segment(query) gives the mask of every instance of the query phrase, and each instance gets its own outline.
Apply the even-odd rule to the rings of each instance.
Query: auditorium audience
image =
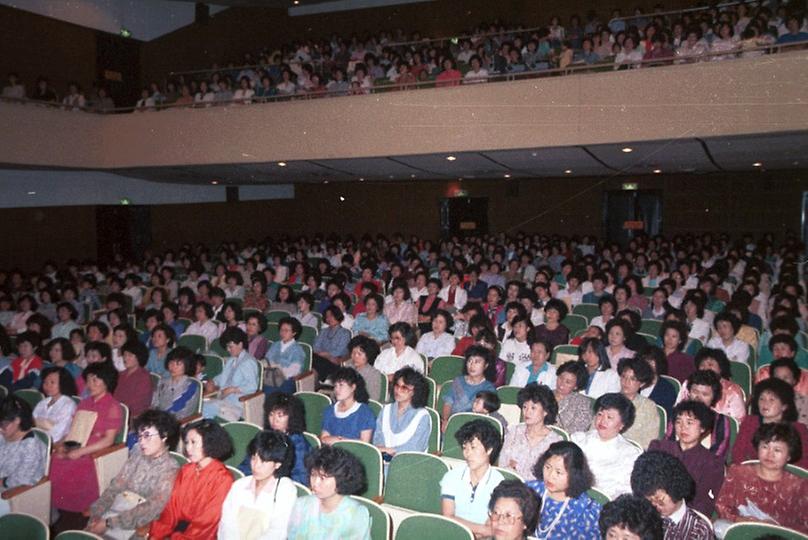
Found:
[[[385,405],[377,417],[372,442],[382,453],[385,461],[389,461],[398,452],[410,451],[427,452],[432,426],[432,419],[429,412],[425,409],[429,395],[429,387],[424,376],[410,367],[406,367],[397,371],[393,376],[392,388],[393,402]]]

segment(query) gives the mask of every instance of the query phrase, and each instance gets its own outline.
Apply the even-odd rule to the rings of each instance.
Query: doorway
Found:
[[[441,199],[440,206],[440,213],[441,233],[443,237],[488,234],[488,198],[482,197],[453,197]]]
[[[604,211],[603,219],[606,239],[611,242],[617,242],[624,247],[631,240],[639,235],[655,236],[662,233],[662,194],[660,190],[613,190],[605,192]]]

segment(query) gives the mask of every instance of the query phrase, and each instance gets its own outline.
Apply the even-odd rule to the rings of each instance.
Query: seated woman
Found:
[[[687,378],[695,369],[693,356],[683,352],[688,340],[688,331],[686,326],[682,322],[671,320],[663,322],[660,332],[664,353],[666,357],[668,366],[668,374],[683,383]]]
[[[615,317],[618,310],[617,302],[615,300],[611,295],[605,294],[598,299],[598,305],[600,314],[592,319],[589,324],[592,326],[596,326],[600,328],[605,332],[607,324]]]
[[[621,359],[633,357],[637,354],[626,346],[626,339],[632,332],[629,323],[621,318],[616,318],[609,322],[606,326],[607,343],[605,349],[612,369],[616,370]]]
[[[263,313],[267,311],[269,308],[270,303],[267,297],[267,282],[263,279],[253,279],[251,286],[246,292],[244,297],[243,308],[256,309]]]
[[[387,395],[382,395],[382,378],[387,377],[373,366],[380,353],[380,349],[378,344],[375,340],[362,336],[357,336],[352,338],[348,345],[348,350],[350,355],[350,359],[346,366],[354,368],[362,377],[365,381],[369,398],[379,402],[383,402],[387,401]]]
[[[33,411],[33,416],[37,427],[46,431],[54,443],[60,442],[68,433],[77,407],[71,396],[76,395],[77,391],[73,378],[65,368],[53,366],[42,371],[42,384],[40,390],[46,398],[38,402]]]
[[[62,302],[57,305],[57,316],[58,320],[51,330],[51,337],[58,338],[69,339],[71,330],[79,329],[80,325],[76,322],[79,317],[78,310],[69,302]]]
[[[194,306],[195,321],[188,327],[183,335],[199,335],[205,338],[207,347],[219,337],[220,331],[219,324],[213,320],[213,308],[206,302],[197,302]]]
[[[232,300],[227,300],[224,305],[221,311],[221,315],[223,319],[223,323],[221,326],[222,330],[226,328],[236,327],[246,332],[246,326],[244,322],[242,322],[243,316],[242,308],[240,304]]]
[[[122,469],[112,480],[107,488],[90,508],[87,530],[93,533],[114,538],[127,538],[135,534],[137,529],[145,528],[160,515],[170,496],[179,467],[170,453],[171,448],[175,447],[179,436],[179,425],[174,417],[166,412],[150,409],[135,418],[133,430],[138,440]]]
[[[433,330],[422,335],[417,344],[416,351],[425,356],[430,360],[439,356],[450,355],[455,346],[455,337],[447,331],[453,320],[450,314],[444,310],[440,309],[433,315],[431,326]]]
[[[493,351],[479,345],[475,345],[466,350],[462,374],[450,382],[451,390],[444,394],[441,412],[441,428],[443,432],[451,415],[461,412],[471,412],[476,394],[481,391],[487,391],[496,392],[496,388],[492,382],[496,377]]]
[[[206,393],[219,392],[216,398],[204,399],[202,416],[209,419],[219,416],[227,421],[234,421],[243,416],[243,406],[239,399],[255,392],[259,389],[259,370],[257,361],[246,351],[248,343],[246,334],[238,328],[231,327],[225,330],[220,341],[227,349],[229,356],[224,361],[222,372],[212,380],[208,380],[205,384]]]
[[[73,420],[71,432],[92,421],[92,428],[86,441],[70,441],[70,432],[67,437],[68,441],[55,445],[49,474],[52,484],[52,507],[70,512],[84,512],[99,496],[97,477],[92,454],[113,445],[116,436],[123,426],[123,413],[121,405],[112,395],[117,385],[118,373],[110,362],[91,363],[84,371],[83,375],[89,395],[80,402]]]
[[[197,385],[191,381],[195,372],[194,355],[193,351],[185,347],[178,347],[169,352],[165,362],[165,368],[168,374],[162,378],[153,394],[150,407],[170,413],[177,419],[181,421],[189,417],[196,412],[196,395],[198,391]]]
[[[26,325],[27,319],[38,309],[38,304],[32,295],[26,293],[19,296],[17,303],[17,310],[6,327],[6,330],[9,335],[23,334],[26,330]]]
[[[311,451],[311,447],[303,434],[306,430],[305,410],[303,402],[292,394],[277,392],[267,396],[264,404],[265,418],[265,428],[284,434],[288,439],[294,450],[294,460],[290,472],[291,479],[306,486],[309,484],[309,476],[305,466],[305,458]],[[250,472],[251,458],[248,454],[238,468],[245,473]]]
[[[586,456],[595,479],[594,487],[602,491],[612,499],[623,493],[630,493],[630,473],[637,457],[641,454],[641,450],[626,440],[622,434],[633,426],[635,414],[634,407],[629,399],[618,393],[607,393],[598,398],[594,405],[595,416],[591,431],[571,434],[570,440],[580,447]]]
[[[417,301],[418,328],[421,333],[426,333],[430,331],[432,319],[442,304],[439,294],[441,287],[441,281],[435,278],[428,279],[426,288],[427,293],[419,297]]]
[[[558,407],[556,400],[552,392],[547,386],[531,383],[519,391],[517,397],[517,403],[522,412],[523,422],[509,427],[506,431],[502,448],[499,459],[499,466],[513,470],[526,480],[534,480],[533,469],[536,462],[552,443],[562,440],[561,436],[548,427],[556,422]]]
[[[233,446],[229,435],[220,425],[211,420],[204,419],[185,426],[182,433],[184,451],[189,462],[182,467],[177,475],[170,497],[158,519],[152,522],[147,535],[158,539],[171,538],[175,540],[197,538],[214,538],[217,532],[223,504],[233,482],[232,476],[222,461],[228,458],[233,452]]]
[[[786,382],[775,378],[771,378],[755,384],[751,404],[752,414],[746,417],[740,426],[731,454],[731,463],[739,464],[746,460],[757,459],[757,449],[753,442],[754,436],[761,424],[778,423],[792,423],[799,436],[803,447],[808,448],[808,427],[801,423],[797,422],[797,412],[794,403],[794,395],[793,388]],[[808,452],[796,462],[802,468],[808,467]]]
[[[313,346],[313,366],[319,380],[324,380],[333,374],[342,364],[349,353],[348,345],[351,340],[351,332],[342,326],[344,316],[341,310],[334,305],[330,305],[325,310],[323,316],[325,325],[318,334]]]
[[[297,311],[296,301],[294,291],[289,285],[281,285],[278,289],[276,299],[270,303],[270,311],[285,311],[291,315]]]
[[[34,426],[34,421],[31,409],[27,402],[16,396],[11,395],[0,401],[0,468],[0,493],[12,488],[27,485],[33,485],[40,481],[45,474],[45,469],[47,461],[47,448],[36,436],[31,430]],[[0,498],[0,516],[10,512],[10,504],[4,499]]]
[[[391,325],[388,330],[389,340],[392,346],[383,350],[376,359],[374,366],[378,371],[386,376],[391,383],[393,374],[404,367],[410,367],[419,372],[424,373],[424,363],[422,357],[411,346],[415,341],[415,335],[412,327],[406,323],[401,322]],[[378,339],[373,338],[379,343]]]
[[[358,459],[344,449],[324,446],[313,451],[306,459],[306,466],[309,471],[312,495],[297,499],[292,510],[286,536],[290,540],[309,540],[315,538],[325,540],[339,540],[346,539],[369,540],[371,522],[369,512],[361,503],[348,496],[360,493],[366,484],[366,475],[364,467]]]
[[[588,374],[587,384],[582,392],[590,398],[595,399],[606,393],[620,392],[620,378],[616,371],[611,366],[605,347],[600,340],[593,338],[588,338],[583,341],[578,350],[579,362],[584,366]]]
[[[708,322],[703,319],[705,309],[703,296],[696,294],[687,293],[682,303],[682,308],[686,317],[686,323],[689,328],[688,337],[706,343],[710,333],[710,326]]]
[[[586,367],[580,362],[566,362],[560,366],[556,372],[557,378],[554,393],[558,406],[558,413],[556,421],[556,425],[569,433],[589,430],[592,423],[592,400],[581,392],[585,389],[589,376]]]
[[[506,337],[501,337],[502,345],[499,356],[503,360],[519,367],[530,363],[530,344],[532,336],[533,326],[527,315],[515,315],[510,321],[510,323],[507,322],[502,325],[510,325],[510,330]],[[525,313],[524,307],[517,302],[512,303],[521,309],[522,313]],[[509,316],[512,310],[510,309],[507,312]]]
[[[113,394],[114,398],[129,407],[130,418],[134,419],[149,407],[152,401],[153,386],[150,374],[145,368],[149,354],[147,347],[138,341],[131,341],[124,344],[121,349],[125,370],[119,373],[118,383]]]
[[[715,423],[715,413],[704,403],[696,401],[683,401],[675,407],[671,416],[671,421],[674,427],[673,438],[669,439],[652,441],[648,450],[658,450],[670,454],[682,462],[696,483],[690,506],[708,516],[712,515],[715,503],[715,494],[719,493],[724,479],[724,460],[707,449],[702,443],[709,434]]]
[[[413,326],[417,325],[418,319],[418,314],[416,306],[411,299],[410,290],[405,281],[401,280],[396,280],[390,292],[392,300],[386,303],[383,312],[390,325],[400,322],[404,322]]]
[[[247,447],[247,455],[251,464],[251,474],[234,482],[223,503],[217,538],[223,540],[259,539],[260,538],[285,539],[290,515],[297,498],[297,489],[289,477],[294,461],[294,451],[288,438],[283,433],[275,431],[262,431],[255,436]]]
[[[651,503],[644,498],[632,495],[624,494],[604,505],[598,519],[598,527],[601,537],[605,539],[625,539],[658,540],[663,538],[664,532],[662,519]]]
[[[713,325],[717,335],[709,340],[706,345],[708,347],[722,350],[730,361],[740,362],[745,364],[749,364],[749,345],[745,342],[740,340],[736,336],[741,327],[741,322],[733,313],[721,312],[714,318]]]
[[[372,444],[378,447],[387,462],[398,452],[408,451],[427,452],[432,426],[431,416],[425,408],[429,394],[429,388],[425,376],[406,366],[393,375],[393,402],[384,406],[376,421]]]
[[[562,301],[554,298],[546,303],[544,307],[544,311],[545,323],[535,328],[533,335],[535,340],[545,340],[554,347],[561,345],[567,344],[569,340],[569,330],[564,326],[561,323],[568,313],[567,305]]]
[[[82,369],[75,361],[77,358],[76,352],[71,343],[68,339],[59,337],[50,340],[44,347],[43,360],[48,361],[54,366],[64,368],[73,378],[77,388],[76,396],[83,389],[83,382],[81,378]]]
[[[523,387],[531,383],[535,383],[546,386],[553,390],[555,389],[557,376],[555,367],[549,363],[553,348],[547,341],[535,340],[529,343],[529,357],[527,362],[521,362],[517,363],[509,385]],[[518,341],[518,334],[521,333],[520,327],[524,326],[527,332],[527,326],[520,321],[516,321],[515,337],[508,341]]]
[[[659,376],[667,375],[668,367],[666,356],[664,352],[658,347],[649,345],[643,349],[638,353],[637,357],[643,360],[650,366],[653,376],[652,380],[648,385],[641,389],[640,394],[665,409],[667,414],[670,415],[676,401],[677,393],[676,389],[671,382]]]
[[[504,480],[493,490],[489,503],[489,513],[494,540],[520,540],[532,535],[539,518],[539,503],[532,491],[519,480]]]
[[[478,419],[464,424],[455,434],[456,440],[462,448],[465,461],[464,465],[455,467],[445,474],[441,481],[441,514],[467,526],[476,536],[489,537],[492,533],[488,512],[490,498],[493,491],[504,479],[503,475],[491,465],[496,462],[501,445],[500,434],[487,420]]]
[[[269,369],[269,374],[265,369],[264,382],[264,392],[268,395],[275,391],[294,392],[295,387],[293,378],[302,373],[305,366],[306,353],[296,340],[302,331],[302,327],[299,321],[291,317],[284,317],[278,322],[280,339],[272,344],[267,351],[265,357],[265,367]]]
[[[691,400],[701,402],[715,412],[715,419],[711,430],[702,440],[701,444],[712,453],[723,459],[729,450],[730,434],[730,418],[715,411],[715,404],[721,399],[722,393],[721,381],[718,375],[709,369],[693,372],[686,382],[689,388],[688,399],[678,403]],[[666,433],[668,439],[675,440],[673,421],[669,421]]]
[[[663,321],[668,309],[667,299],[668,295],[667,290],[661,286],[654,289],[650,304],[645,307],[642,311],[642,318],[645,319]]]
[[[552,444],[534,465],[533,472],[534,480],[527,482],[527,487],[533,490],[541,500],[539,521],[535,531],[536,538],[550,540],[562,540],[573,538],[584,540],[600,540],[596,524],[602,507],[585,493],[592,487],[594,481],[585,456],[580,448],[572,442],[560,441]]]
[[[640,390],[650,384],[653,379],[653,373],[647,362],[641,358],[621,358],[618,367],[618,374],[620,375],[621,393],[631,401],[635,410],[635,418],[631,428],[624,432],[625,437],[636,442],[646,450],[652,439],[658,438],[660,429],[659,415],[655,403],[640,394]]]
[[[692,510],[685,501],[692,493],[694,481],[690,474],[681,461],[670,454],[658,451],[650,451],[641,455],[636,461],[631,476],[631,484],[634,495],[647,499],[662,516],[665,538],[687,540],[713,540],[714,534],[710,523],[706,521]]]
[[[41,338],[36,332],[25,331],[17,335],[16,340],[18,355],[0,373],[0,386],[5,386],[9,393],[24,389],[38,388],[41,383],[40,373],[43,367],[43,362],[36,352],[41,344]]]
[[[245,332],[248,338],[248,351],[250,355],[257,359],[264,358],[270,346],[269,341],[263,335],[268,326],[265,316],[261,313],[251,313],[246,317],[245,326]]]
[[[739,385],[731,380],[731,369],[728,358],[722,350],[705,347],[699,350],[694,361],[696,370],[712,370],[720,377],[721,395],[713,408],[717,413],[730,416],[741,422],[746,415],[746,406],[743,391]],[[690,398],[688,389],[689,385],[685,381],[677,398],[677,403]]]
[[[308,292],[303,292],[298,296],[297,303],[297,309],[294,317],[303,325],[315,328],[319,327],[319,321],[312,311],[315,305],[315,300],[312,294]]]
[[[324,410],[322,429],[320,437],[323,443],[328,444],[341,440],[359,440],[370,443],[376,423],[375,415],[367,404],[369,398],[365,386],[364,380],[353,368],[341,368],[333,375],[335,404]]]
[[[718,532],[731,522],[762,521],[794,529],[803,534],[808,534],[808,523],[805,519],[804,505],[808,497],[808,481],[785,470],[788,463],[796,463],[802,458],[803,448],[800,436],[792,423],[764,423],[756,431],[752,443],[756,449],[759,462],[752,464],[735,464],[730,466],[723,486],[716,502],[716,510],[720,519],[729,523],[715,523]],[[759,511],[750,515],[750,507],[753,503]],[[761,513],[768,518],[761,519]]]
[[[758,382],[766,379],[770,376],[784,381],[791,385],[795,393],[795,406],[798,416],[798,421],[803,424],[808,425],[808,396],[804,391],[808,384],[808,370],[801,370],[793,358],[780,358],[758,371]]]
[[[383,304],[383,298],[376,294],[369,294],[365,299],[365,311],[357,315],[353,327],[353,335],[364,335],[382,343],[387,340],[389,323],[386,318],[381,312]]]

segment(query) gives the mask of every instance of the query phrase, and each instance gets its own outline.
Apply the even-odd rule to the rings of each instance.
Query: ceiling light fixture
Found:
[[[573,171],[570,169],[568,169],[563,172],[566,174],[571,174]]]
[[[654,169],[653,172],[655,174],[661,174],[662,172],[662,170],[660,169]]]
[[[506,173],[505,175],[504,173],[504,178],[508,179],[511,178],[511,174]]]
[[[762,167],[763,164],[760,162],[756,162],[752,164],[754,168],[755,167]]]
[[[277,162],[278,166],[282,167],[286,167],[287,165],[287,163],[282,161],[281,162]]]
[[[27,195],[32,196],[32,195],[36,195],[36,191],[29,191],[28,190]]]
[[[324,184],[328,184],[329,183],[329,179],[328,181],[327,179],[323,181]]]
[[[212,183],[210,184],[214,185],[218,185],[220,183],[216,180],[214,180],[210,182]]]
[[[360,182],[364,182],[365,179],[360,177],[359,180]]]
[[[454,157],[456,156],[450,155],[446,157],[447,162],[448,161],[454,161],[458,158]]]
[[[627,153],[631,153],[633,150],[633,148],[628,147],[624,147],[623,149],[622,147],[622,152]]]
[[[339,198],[340,202],[344,202],[346,200],[344,196],[339,196]]]

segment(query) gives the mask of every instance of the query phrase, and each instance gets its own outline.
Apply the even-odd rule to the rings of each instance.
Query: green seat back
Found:
[[[281,340],[280,339],[278,323],[268,323],[267,328],[262,334],[266,339],[273,342]]]
[[[680,381],[673,377],[666,375],[661,375],[659,379],[663,379],[672,385],[675,390],[677,397],[681,390],[682,385]]]
[[[18,397],[27,403],[28,403],[32,410],[33,410],[40,401],[44,399],[44,395],[37,390],[33,389],[22,389],[14,392],[14,395]]]
[[[524,479],[520,477],[517,473],[510,469],[502,467],[494,467],[497,471],[501,473],[505,480],[516,480],[524,483]]]
[[[660,331],[662,326],[662,321],[653,319],[643,319],[641,323],[640,332],[646,334],[655,336],[659,336]]]
[[[548,427],[552,430],[557,434],[562,437],[564,441],[569,441],[570,436],[568,432],[562,428],[559,427],[554,425],[550,425],[546,427]]]
[[[770,538],[781,538],[784,540],[806,540],[807,536],[788,528],[778,526],[759,523],[736,523],[727,528],[726,534],[723,540],[748,540],[765,537]]]
[[[240,421],[226,423],[221,427],[230,435],[233,445],[233,455],[223,462],[233,467],[238,466],[245,458],[247,451],[247,447],[252,439],[261,431],[260,427],[247,422]]]
[[[368,406],[370,407],[374,414],[374,416],[378,418],[378,417],[381,412],[383,405],[377,401],[372,399],[371,398],[368,402]]]
[[[316,434],[320,433],[322,429],[323,414],[325,409],[331,405],[331,401],[329,397],[323,394],[312,392],[298,392],[294,394],[304,403],[306,423],[306,430]]]
[[[371,540],[389,540],[392,527],[392,520],[388,513],[378,504],[366,498],[359,496],[350,496],[355,500],[367,508],[371,519],[370,536]]]
[[[667,426],[667,413],[665,409],[659,405],[656,405],[656,407],[659,419],[659,426],[658,439],[664,440],[666,432]]]
[[[430,377],[435,380],[436,384],[443,384],[452,380],[456,377],[462,374],[465,361],[464,357],[460,356],[448,355],[450,356],[441,356],[437,357],[433,360],[430,372]]]
[[[267,323],[278,323],[281,319],[292,316],[287,312],[282,310],[273,310],[266,313]]]
[[[427,412],[430,414],[432,426],[428,444],[428,452],[435,454],[440,451],[441,444],[440,416],[438,411],[431,407],[427,407]]]
[[[585,493],[592,499],[602,505],[604,505],[610,501],[610,498],[603,492],[595,488],[591,488]]]
[[[731,378],[733,382],[739,385],[744,392],[747,398],[750,397],[752,384],[750,367],[746,364],[741,362],[730,361]]]
[[[558,365],[557,358],[558,354],[573,355],[578,356],[578,346],[572,345],[559,345],[553,349],[550,359],[550,363],[557,366]]]
[[[580,315],[586,318],[588,322],[601,314],[598,304],[589,304],[583,303],[577,305],[573,307],[572,313],[576,315]]]
[[[302,326],[302,330],[300,336],[297,338],[299,342],[305,343],[313,346],[315,340],[317,336],[317,331],[315,328],[308,326]]]
[[[213,353],[214,353],[223,358],[229,356],[229,353],[220,341],[218,338],[212,342],[209,349]]]
[[[207,380],[213,380],[217,376],[222,373],[223,369],[223,359],[217,355],[211,353],[203,355],[206,361],[205,372]]]
[[[463,425],[474,420],[481,419],[486,421],[496,428],[498,433],[502,436],[502,426],[497,420],[489,416],[475,413],[456,413],[450,417],[444,434],[443,456],[458,459],[463,459],[462,449],[455,438],[455,434]]]
[[[384,491],[384,501],[388,504],[414,511],[437,514],[441,514],[441,493],[440,482],[445,474],[449,471],[449,466],[442,460],[436,456],[430,454],[418,452],[402,452],[395,455],[389,465]]]
[[[244,478],[245,474],[234,466],[228,465],[226,467],[228,471],[229,471],[234,482],[242,478]]]
[[[128,431],[130,418],[130,414],[128,406],[122,403],[120,404],[122,411],[122,423],[121,428],[117,433],[113,443],[120,444],[125,443],[128,435]]]
[[[9,513],[0,517],[0,528],[3,532],[2,537],[6,540],[46,540],[50,537],[47,525],[35,517],[27,514],[17,513]]]
[[[523,388],[516,386],[503,386],[498,388],[497,389],[497,393],[502,404],[517,405],[517,398],[518,392]]]
[[[102,537],[86,531],[76,530],[68,530],[60,533],[56,536],[54,540],[98,540],[102,539]]]
[[[396,530],[395,540],[420,540],[429,539],[452,540],[473,540],[474,536],[468,528],[456,522],[442,516],[422,515],[412,515],[403,519]]]
[[[186,334],[179,337],[177,344],[179,346],[184,346],[197,353],[204,353],[206,350],[206,341],[205,337],[198,335],[190,335]]]
[[[352,440],[350,441],[339,441],[332,444],[336,448],[341,448],[354,455],[363,465],[366,473],[367,483],[366,490],[357,494],[361,496],[372,499],[382,495],[383,487],[383,461],[381,453],[378,448],[368,443]]]
[[[569,335],[573,335],[578,331],[587,328],[589,323],[587,318],[583,316],[572,313],[567,315],[561,322],[562,325],[566,327],[569,331]]]
[[[307,432],[303,432],[303,435],[306,440],[311,448],[314,449],[320,448],[322,444],[320,440],[317,436],[312,433],[305,431]]]
[[[304,364],[302,374],[312,369],[313,356],[313,352],[312,345],[304,342],[298,342],[305,354]]]
[[[297,497],[300,498],[305,497],[311,495],[311,491],[309,488],[302,484],[293,481],[294,484],[297,490]]]
[[[657,339],[656,335],[647,334],[642,332],[638,332],[637,335],[645,339],[646,343],[650,345],[656,345],[657,343]]]
[[[180,467],[181,467],[186,464],[190,461],[183,455],[177,452],[173,451],[170,452],[170,453]]]
[[[506,376],[505,378],[506,384],[510,381],[513,376],[515,370],[515,366],[516,365],[511,362],[506,362]]]
[[[436,391],[437,385],[435,381],[430,377],[426,377],[427,382],[429,390],[428,395],[427,406],[432,407],[438,409],[443,405],[436,403]]]

